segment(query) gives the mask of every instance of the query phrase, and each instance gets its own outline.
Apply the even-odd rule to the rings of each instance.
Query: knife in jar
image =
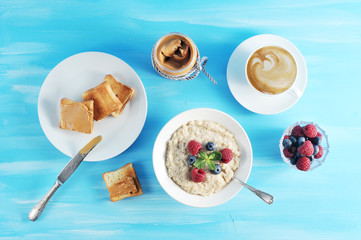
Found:
[[[84,147],[73,157],[59,174],[55,183],[53,186],[43,198],[33,207],[28,216],[28,218],[32,221],[36,221],[53,195],[60,186],[65,183],[65,182],[72,174],[77,168],[92,149],[102,140],[102,136],[98,136],[93,139]]]

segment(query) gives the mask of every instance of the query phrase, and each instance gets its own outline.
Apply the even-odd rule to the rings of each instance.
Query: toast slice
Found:
[[[123,104],[120,101],[116,96],[112,90],[111,85],[107,82],[103,82],[96,87],[88,90],[82,94],[82,98],[85,100],[93,100],[94,102],[94,119],[98,121],[105,118],[106,117],[112,113],[115,112],[119,111],[122,107]]]
[[[115,171],[103,173],[102,176],[110,194],[110,201],[115,202],[128,197],[138,196],[143,194],[142,189],[134,168],[132,163],[129,163]]]
[[[89,100],[81,102],[73,101],[66,98],[62,98],[60,103],[61,111],[61,120],[58,126],[62,129],[65,129],[73,131],[81,132],[82,133],[91,134],[93,130],[93,122],[94,102],[93,100]]]
[[[111,114],[115,117],[118,117],[122,112],[127,104],[133,96],[134,92],[134,89],[128,86],[117,81],[112,75],[109,74],[105,76],[104,81],[109,83],[112,89],[116,96],[120,101],[123,104],[120,110],[116,111],[115,111]]]

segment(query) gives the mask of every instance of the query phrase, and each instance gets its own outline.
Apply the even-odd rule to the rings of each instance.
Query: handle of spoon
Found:
[[[234,178],[235,180],[245,187],[251,191],[255,194],[265,202],[270,205],[271,204],[273,203],[273,196],[269,194],[252,187],[245,183],[239,179],[238,178]]]

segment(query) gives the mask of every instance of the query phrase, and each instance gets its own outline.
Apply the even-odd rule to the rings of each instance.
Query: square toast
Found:
[[[103,119],[114,112],[118,112],[122,107],[123,105],[114,93],[109,83],[105,81],[94,88],[88,90],[82,94],[82,98],[85,100],[93,100],[94,102],[94,119],[97,121]]]
[[[125,198],[130,197],[142,195],[142,189],[134,168],[132,163],[128,163],[119,169],[115,171],[103,173],[102,176],[107,187],[110,195],[110,201],[115,202]]]
[[[93,122],[94,104],[94,100],[88,100],[81,102],[73,101],[66,98],[62,98],[60,103],[61,111],[61,119],[59,125],[60,128],[83,133],[91,134],[93,130]]]
[[[134,92],[134,89],[128,86],[117,81],[112,75],[109,74],[105,76],[104,81],[104,82],[108,82],[110,85],[112,90],[116,96],[122,104],[122,108],[117,111],[115,111],[111,114],[115,117],[118,117],[122,112],[127,104],[133,96]]]

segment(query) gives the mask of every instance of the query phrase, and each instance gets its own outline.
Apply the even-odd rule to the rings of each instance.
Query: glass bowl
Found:
[[[312,170],[320,166],[324,163],[329,152],[329,148],[330,148],[327,134],[326,133],[319,125],[313,122],[299,121],[294,124],[290,126],[284,131],[279,143],[279,146],[282,159],[290,166],[295,169],[298,170],[296,166],[296,165],[291,164],[290,159],[286,157],[285,156],[283,152],[283,147],[282,143],[285,135],[290,135],[292,130],[295,126],[299,125],[303,127],[308,124],[312,124],[316,126],[317,130],[322,134],[322,141],[320,145],[322,146],[323,150],[323,155],[321,158],[317,159],[314,158],[311,163],[311,166],[309,170]]]

